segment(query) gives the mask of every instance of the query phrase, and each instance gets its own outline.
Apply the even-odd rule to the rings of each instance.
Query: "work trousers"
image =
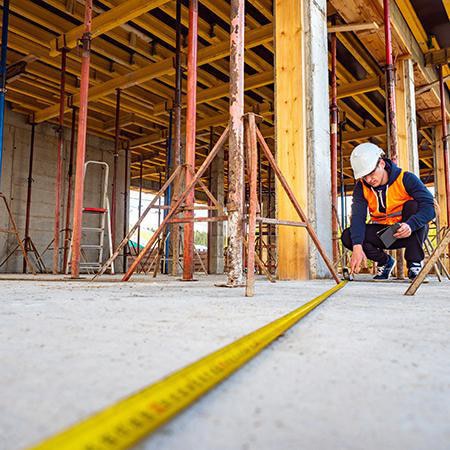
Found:
[[[405,248],[405,257],[408,267],[414,262],[421,262],[424,258],[423,244],[428,234],[428,227],[427,225],[411,233],[409,237],[396,240],[388,249],[396,249]],[[387,226],[382,224],[366,224],[365,238],[362,246],[367,258],[378,263],[380,265],[386,264],[388,260],[388,256],[384,251],[386,247],[376,233]],[[410,217],[417,212],[418,206],[417,201],[411,200],[404,204],[402,212],[402,222],[404,222]],[[346,228],[343,232],[341,238],[343,244],[348,250],[353,250],[353,244],[351,239],[350,228]]]

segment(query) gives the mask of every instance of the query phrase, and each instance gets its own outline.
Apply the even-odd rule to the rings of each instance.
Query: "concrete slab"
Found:
[[[449,284],[433,281],[418,291],[415,297],[404,297],[405,284],[351,283],[332,297],[236,374],[137,448],[144,449],[327,449],[448,449],[450,440],[450,307]],[[0,332],[1,387],[0,449],[16,449],[26,447],[97,410],[104,407],[295,308],[334,285],[328,281],[270,283],[258,279],[256,286],[257,296],[251,300],[242,297],[243,290],[217,289],[213,284],[226,278],[210,277],[188,284],[160,277],[155,281],[124,283],[25,282],[0,280],[2,325]]]

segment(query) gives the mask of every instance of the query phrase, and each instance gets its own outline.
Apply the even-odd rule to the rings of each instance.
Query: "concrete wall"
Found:
[[[327,23],[326,6],[326,0],[309,0],[304,2],[305,32],[305,54],[306,74],[305,78],[306,92],[306,114],[308,169],[308,201],[307,214],[328,257],[332,259],[331,193],[331,177],[329,113]],[[310,274],[312,278],[330,277],[329,272],[314,244],[310,238]]]
[[[35,141],[30,228],[30,235],[37,249],[42,253],[53,238],[55,199],[55,184],[57,145],[57,134],[55,125],[44,123],[36,126],[35,133]],[[21,238],[24,238],[29,160],[31,136],[31,125],[27,123],[27,117],[7,109],[5,124],[2,183],[1,188],[11,205]],[[110,168],[108,194],[111,203],[113,158],[114,143],[95,136],[88,136],[86,160],[96,160],[108,162]],[[124,165],[126,160],[122,149],[119,158],[118,192],[116,221],[117,227],[116,242],[120,242],[123,235],[123,203],[125,191],[124,182],[125,172]],[[92,173],[87,175],[85,187],[85,206],[100,206],[101,188],[101,176]],[[61,230],[65,224],[65,207],[67,192],[68,161],[70,146],[70,130],[65,129],[65,137],[63,171],[64,182],[61,209]],[[14,235],[0,234],[0,261],[17,245]],[[0,272],[22,272],[22,257],[19,250],[0,270]],[[0,204],[0,227],[8,227],[8,219],[5,207]],[[47,268],[52,268],[52,251],[47,251],[43,257]],[[61,234],[61,246],[63,241],[63,235]]]

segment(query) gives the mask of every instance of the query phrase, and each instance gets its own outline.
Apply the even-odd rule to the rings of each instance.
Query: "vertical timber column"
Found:
[[[79,117],[77,147],[74,205],[73,224],[72,254],[71,269],[71,278],[79,278],[80,251],[84,184],[84,170],[86,145],[88,99],[90,56],[91,34],[92,10],[92,0],[86,0],[85,5],[85,18],[84,23],[85,27],[85,31],[82,38],[82,60],[80,90],[80,96]]]
[[[306,211],[307,199],[307,162],[305,115],[305,94],[304,71],[303,38],[303,0],[275,0],[275,71],[276,135],[276,155],[277,163],[301,205]],[[292,279],[307,279],[309,275],[309,254],[307,233],[303,229],[296,227],[278,227],[278,277],[283,280]],[[299,220],[285,192],[277,181],[277,218],[285,220]],[[328,113],[326,117],[328,123]]]
[[[446,183],[445,162],[443,140],[443,131],[442,125],[435,126],[434,139],[434,156],[435,180],[436,200],[439,206],[438,224],[440,228],[448,226],[447,215]]]
[[[229,261],[229,268],[227,284],[236,287],[243,284],[243,263],[242,259],[243,239],[243,214],[244,192],[244,125],[243,121],[244,107],[244,36],[245,14],[245,0],[231,0],[230,56],[230,126],[229,143],[228,202],[227,206],[228,212],[228,225],[229,243],[228,247]]]
[[[189,27],[188,50],[188,68],[187,91],[186,133],[186,165],[195,171],[195,155],[196,133],[196,99],[197,77],[197,50],[198,28],[198,0],[190,0],[189,7]],[[193,260],[194,254],[193,250],[194,242],[194,223],[185,223],[184,232],[183,271],[183,280],[188,281],[193,279],[194,266]],[[189,208],[194,206],[194,188],[186,198],[185,204]],[[192,181],[192,174],[188,169],[186,172],[186,187]],[[191,210],[186,213],[186,217],[193,217],[195,213]]]
[[[327,255],[332,256],[332,239],[331,180],[330,133],[329,110],[328,73],[327,11],[327,0],[303,0],[304,13],[304,54],[303,59],[305,83],[305,91],[304,100],[306,107],[305,121],[306,135],[306,152],[300,156],[307,160],[307,189],[304,195],[307,199],[307,206],[306,213]],[[318,278],[329,277],[329,272],[314,243],[309,239],[309,273],[311,277]]]
[[[222,221],[220,222],[213,222],[209,223],[210,237],[208,252],[209,264],[209,273],[214,274],[223,274],[224,270],[224,225]],[[212,162],[210,168],[210,190],[221,205],[224,201],[224,149],[222,148]],[[217,216],[218,212],[213,210],[212,216]]]
[[[396,99],[397,113],[398,139],[398,164],[403,169],[414,173],[419,177],[419,162],[418,149],[417,126],[414,79],[413,62],[410,58],[399,61],[397,68]]]
[[[55,188],[55,202],[54,225],[53,261],[53,274],[57,274],[59,271],[59,258],[60,236],[60,226],[61,204],[62,182],[63,161],[64,133],[65,94],[66,70],[67,50],[63,47],[61,54],[60,96],[60,106],[59,111],[58,134],[57,161]]]

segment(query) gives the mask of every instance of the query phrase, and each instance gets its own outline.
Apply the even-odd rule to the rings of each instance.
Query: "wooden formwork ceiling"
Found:
[[[121,88],[121,139],[130,142],[132,153],[132,183],[137,186],[142,159],[144,180],[158,182],[166,167],[166,152],[175,81],[174,69],[176,1],[147,0],[148,11],[123,23],[123,17],[116,18],[120,25],[94,38],[92,44],[88,129],[90,133],[109,139],[114,139],[116,89]],[[58,113],[61,56],[55,49],[56,43],[82,23],[84,15],[84,0],[11,0],[8,52],[9,73],[7,98],[13,110],[30,115],[30,120],[56,122]],[[344,153],[344,175],[352,180],[348,160],[349,152],[356,143],[369,139],[384,145],[386,130],[383,79],[384,51],[383,19],[380,0],[329,0],[328,17],[335,15],[339,23],[378,23],[377,31],[338,31],[338,92],[341,117],[347,120],[342,137]],[[214,140],[219,136],[228,120],[228,48],[230,3],[226,0],[200,0],[199,15],[199,42],[197,164],[201,163]],[[273,7],[272,0],[247,0],[246,5],[246,110],[258,112],[265,118],[262,127],[263,134],[273,144],[274,127],[274,84]],[[439,120],[439,104],[436,89],[418,95],[417,104],[420,122],[421,176],[432,176],[433,161],[430,147],[431,135],[428,127]],[[81,60],[80,48],[76,46],[68,53],[66,82],[67,104],[65,122],[70,127],[72,105],[77,105]],[[427,36],[410,0],[396,0],[403,18],[418,41]],[[412,53],[400,26],[394,26],[394,52],[396,59]],[[125,0],[94,0],[94,17],[121,5]],[[182,14],[183,44],[187,47],[188,0],[183,0]],[[429,76],[418,63],[415,67],[416,87],[429,83]],[[435,38],[431,48],[437,48],[440,42]],[[184,74],[183,91],[185,95],[186,78]],[[427,50],[418,42],[422,53]],[[266,183],[266,171],[262,179]]]

